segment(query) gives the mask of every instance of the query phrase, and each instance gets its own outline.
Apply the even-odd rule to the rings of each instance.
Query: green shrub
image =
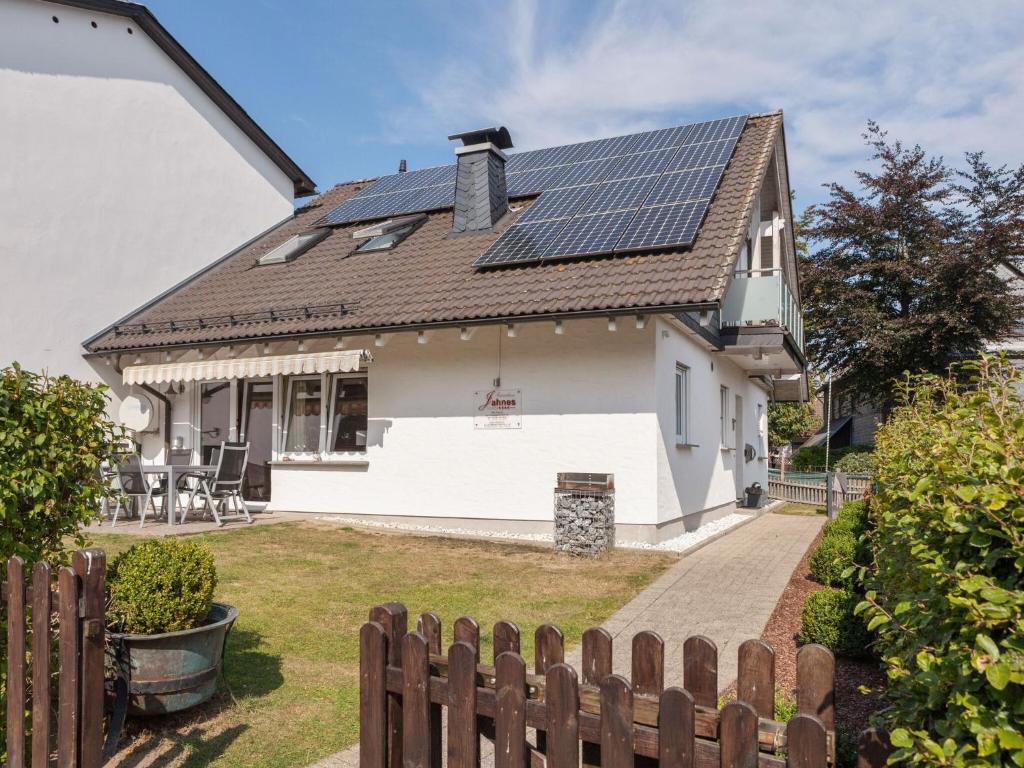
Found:
[[[876,461],[874,452],[869,450],[863,451],[858,451],[860,450],[846,453],[839,458],[833,465],[834,470],[851,474],[855,474],[874,475]]]
[[[857,547],[857,540],[846,528],[826,528],[826,534],[810,558],[810,571],[812,576],[826,586],[845,586],[848,580],[843,578],[843,572],[854,564]]]
[[[98,470],[102,462],[111,456],[120,437],[120,430],[104,415],[107,404],[106,387],[83,383],[65,376],[53,378],[28,372],[16,365],[0,370],[0,557],[4,562],[12,555],[22,556],[29,565],[44,558],[55,564],[67,563],[69,550],[85,543],[80,529],[99,515],[99,502],[108,489]]]
[[[868,504],[866,500],[860,499],[850,501],[841,506],[837,513],[836,518],[830,525],[836,524],[847,529],[855,536],[860,536],[866,532],[869,526],[868,511]]]
[[[916,377],[901,387],[901,403],[877,435],[877,494],[871,499],[873,565],[864,576],[865,600],[859,607],[876,636],[888,677],[888,707],[879,714],[897,748],[894,763],[969,766],[1024,765],[1024,498],[1024,403],[1018,393],[1020,374],[1005,361],[988,357],[957,369],[948,377]]]
[[[802,447],[794,453],[792,459],[792,469],[797,471],[820,470],[825,467],[826,453],[825,445]],[[837,462],[848,456],[858,454],[871,454],[872,447],[856,445],[839,448],[831,448],[828,453],[829,469],[834,469]]]
[[[109,604],[107,621],[114,631],[141,634],[153,634],[191,629],[201,624],[209,613],[216,584],[216,574],[213,555],[205,545],[191,540],[166,538],[147,541],[134,545],[113,560],[108,573]]]
[[[862,620],[853,613],[859,598],[853,591],[828,587],[809,595],[803,607],[799,640],[804,643],[817,643],[827,647],[837,654],[852,657],[861,657],[867,654],[869,637]]]

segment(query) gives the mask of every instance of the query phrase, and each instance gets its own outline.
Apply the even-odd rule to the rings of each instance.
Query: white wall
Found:
[[[652,375],[654,356],[653,323],[638,331],[632,323],[620,323],[618,332],[609,332],[605,320],[567,321],[564,335],[555,335],[552,323],[522,324],[517,338],[504,337],[504,327],[479,328],[470,341],[461,341],[456,330],[435,331],[427,344],[418,344],[413,333],[397,334],[381,349],[364,339],[375,359],[369,366],[369,430],[366,468],[274,467],[271,508],[297,511],[551,521],[556,473],[564,471],[610,472],[615,474],[617,523],[654,524],[657,506],[657,426]],[[501,387],[522,390],[524,424],[520,430],[475,430],[473,425],[474,391],[490,389],[497,372],[499,334],[501,341]]]
[[[738,462],[742,467],[742,488],[758,481],[767,490],[767,462],[763,459],[765,442],[767,395],[763,388],[749,380],[747,374],[725,357],[711,353],[700,343],[674,323],[658,319],[656,340],[656,383],[659,431],[658,452],[658,522],[662,523],[731,504],[736,498],[735,470]],[[744,461],[742,444],[727,450],[722,449],[720,435],[720,388],[723,384],[729,388],[730,417],[742,418],[742,442],[758,447],[759,457],[750,462]],[[675,436],[675,374],[677,363],[689,367],[690,390],[689,394],[690,446],[677,446]],[[735,395],[743,396],[743,414],[735,413]],[[758,424],[758,405],[762,406],[762,424]]]
[[[121,385],[113,368],[83,360],[81,341],[293,212],[292,183],[145,34],[127,19],[34,0],[4,0],[0,5],[0,259],[0,366],[17,360],[25,367]]]

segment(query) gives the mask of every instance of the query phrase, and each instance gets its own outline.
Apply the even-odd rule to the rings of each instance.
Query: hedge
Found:
[[[792,469],[797,471],[820,470],[824,468],[826,457],[826,451],[825,446],[811,446],[798,449],[792,456]],[[832,447],[828,453],[830,469],[834,469],[837,462],[852,454],[870,454],[873,449],[869,446],[856,445],[839,448]]]
[[[854,613],[860,596],[850,590],[828,587],[809,595],[803,606],[799,639],[803,643],[816,643],[826,646],[839,656],[860,657],[867,654],[870,637],[861,618]]]
[[[844,571],[854,565],[857,546],[857,540],[854,535],[844,528],[832,529],[833,533],[826,533],[821,542],[810,558],[810,571],[812,576],[826,586],[842,586],[846,584],[848,579],[843,577]]]
[[[1024,403],[1018,393],[1022,377],[1004,359],[987,358],[955,368],[948,377],[924,376],[912,378],[901,387],[901,404],[877,434],[877,493],[870,504],[873,529],[869,534],[875,562],[861,573],[866,599],[858,606],[876,635],[888,679],[887,706],[879,715],[897,749],[892,761],[921,765],[983,766],[1024,765],[1024,495]]]

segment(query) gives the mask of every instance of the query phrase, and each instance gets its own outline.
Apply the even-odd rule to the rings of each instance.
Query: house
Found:
[[[337,185],[298,210],[292,218],[88,340],[88,358],[106,365],[167,413],[167,427],[143,436],[144,453],[155,460],[176,449],[205,462],[223,439],[250,443],[246,495],[271,509],[343,514],[371,519],[526,532],[551,531],[555,479],[561,471],[613,474],[617,537],[656,542],[733,511],[746,485],[767,482],[767,402],[807,398],[802,326],[782,113],[738,117],[527,152],[513,153],[510,132],[498,127],[452,135],[457,145],[453,164]]]
[[[0,290],[0,367],[17,360],[23,367],[111,385],[116,415],[128,390],[111,368],[83,355],[82,339],[137,308],[141,298],[157,296],[231,249],[292,217],[296,197],[314,193],[313,182],[143,6],[118,0],[6,0],[0,4],[0,143],[4,157],[0,180],[0,219],[4,276]]]

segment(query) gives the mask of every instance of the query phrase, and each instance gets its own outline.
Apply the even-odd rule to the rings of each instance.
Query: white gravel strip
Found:
[[[334,515],[316,517],[320,521],[351,525],[361,527],[488,539],[518,540],[528,542],[553,543],[553,534],[442,527],[404,523],[357,519]],[[656,544],[643,542],[620,541],[615,544],[619,547],[681,553],[712,537],[750,519],[751,515],[747,514],[733,513],[703,525],[696,529]]]
[[[659,543],[635,542],[617,542],[618,547],[674,552],[681,553],[693,547],[709,538],[725,531],[751,518],[750,514],[734,513],[702,525],[696,529]]]

